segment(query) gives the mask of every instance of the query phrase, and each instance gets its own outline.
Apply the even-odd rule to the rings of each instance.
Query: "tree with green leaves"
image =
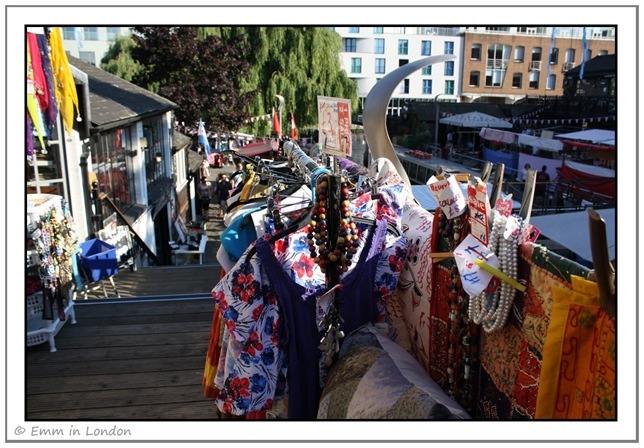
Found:
[[[299,130],[317,128],[317,96],[326,96],[351,99],[353,110],[357,110],[358,104],[357,84],[341,69],[339,54],[341,50],[341,39],[339,35],[327,27],[204,27],[198,32],[203,36],[219,36],[223,38],[230,38],[242,36],[250,51],[244,55],[250,66],[248,75],[242,82],[242,86],[247,89],[256,89],[257,93],[249,105],[249,116],[254,117],[263,116],[272,112],[273,107],[278,108],[277,94],[285,98],[282,128],[284,133],[288,135],[290,127],[288,118],[293,111]],[[264,136],[270,132],[271,124],[270,120],[257,120],[246,125],[246,132]]]
[[[131,50],[135,45],[134,40],[129,36],[118,36],[115,41],[110,47],[101,61],[101,68],[106,71],[128,81],[132,81],[133,77],[138,73],[141,68],[141,64],[132,58]]]
[[[110,61],[103,61],[106,66],[115,67],[115,74],[129,73],[128,60],[144,67],[132,78],[134,82],[179,104],[178,117],[187,123],[194,123],[203,117],[208,130],[227,131],[241,131],[257,135],[270,135],[271,119],[250,119],[270,115],[280,105],[276,95],[284,96],[282,131],[289,135],[290,112],[294,114],[299,131],[317,129],[317,96],[326,96],[350,99],[354,112],[358,107],[357,84],[346,75],[340,65],[341,37],[327,27],[290,27],[250,26],[243,27],[136,27],[131,45],[121,44],[108,54]]]
[[[183,27],[151,26],[149,27],[134,27],[132,38],[136,45],[131,50],[132,58],[141,64],[141,68],[131,80],[136,84],[142,86],[178,104],[178,108],[175,112],[177,119],[191,125],[196,125],[201,118],[205,121],[208,130],[231,132],[239,130],[248,117],[248,106],[255,94],[254,89],[242,81],[248,76],[249,64],[243,56],[249,50],[241,35],[228,38],[221,38],[217,36],[199,36],[196,27]]]

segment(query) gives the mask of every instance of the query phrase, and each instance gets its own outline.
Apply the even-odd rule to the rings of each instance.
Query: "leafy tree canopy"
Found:
[[[132,39],[118,40],[102,62],[105,69],[163,96],[178,104],[177,119],[194,125],[203,117],[207,130],[226,131],[242,131],[258,135],[270,135],[271,120],[250,119],[270,114],[280,105],[276,95],[284,96],[282,131],[288,135],[290,114],[294,113],[299,131],[317,129],[317,96],[326,96],[350,99],[355,112],[358,107],[357,85],[342,69],[340,63],[341,37],[327,27],[250,27],[135,27]]]
[[[131,51],[135,44],[133,39],[128,36],[118,36],[101,61],[101,68],[106,71],[128,81],[132,81],[133,77],[141,70],[141,64],[132,58]]]
[[[206,124],[208,129],[226,132],[237,131],[248,117],[248,105],[256,94],[252,86],[242,86],[242,81],[248,74],[250,65],[243,56],[248,50],[242,36],[233,36],[226,39],[215,36],[199,36],[197,27],[166,27],[155,26],[151,27],[134,27],[132,38],[136,45],[131,49],[132,57],[143,66],[131,81],[179,104],[175,113],[178,120],[194,125],[202,118]]]

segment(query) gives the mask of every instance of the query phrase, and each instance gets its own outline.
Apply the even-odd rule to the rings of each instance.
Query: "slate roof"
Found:
[[[69,64],[88,75],[92,131],[103,130],[121,126],[153,116],[157,116],[176,108],[177,104],[136,85],[120,78],[90,64],[84,62],[77,58],[68,55]]]
[[[607,76],[616,76],[616,54],[609,54],[611,55],[596,56],[585,63],[584,68],[584,77],[591,77],[591,78]],[[566,72],[566,78],[579,78],[581,70],[581,64]]]

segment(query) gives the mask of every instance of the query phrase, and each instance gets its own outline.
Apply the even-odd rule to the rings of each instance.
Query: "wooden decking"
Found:
[[[184,266],[160,267],[141,268],[136,271],[122,270],[112,278],[121,298],[144,297],[180,297],[190,295],[209,296],[212,289],[220,279],[222,268],[218,265],[207,265],[192,264]],[[89,285],[87,299],[105,299],[102,285],[98,282]],[[105,288],[109,298],[114,298],[115,294],[110,282],[105,280]],[[82,294],[78,294],[78,302],[83,300]]]
[[[79,301],[76,308],[77,325],[65,324],[56,337],[57,352],[50,353],[47,343],[27,348],[26,359],[26,420],[216,420],[214,402],[203,395],[202,380],[213,314],[213,301],[209,298],[198,299],[137,300],[129,299]]]

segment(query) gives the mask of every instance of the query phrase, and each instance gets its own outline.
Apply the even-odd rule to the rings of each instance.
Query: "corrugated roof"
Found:
[[[119,126],[151,116],[160,115],[177,107],[175,103],[92,65],[72,56],[68,56],[70,65],[87,74],[90,94],[91,123],[93,128],[107,129]]]

